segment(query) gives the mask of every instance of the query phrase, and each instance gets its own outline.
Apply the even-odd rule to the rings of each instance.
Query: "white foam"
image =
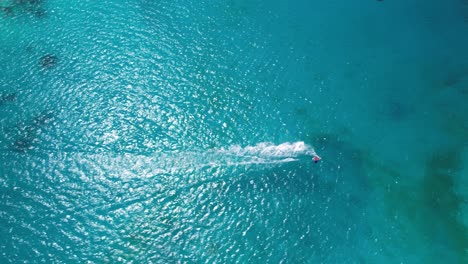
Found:
[[[295,158],[301,156],[312,156],[316,155],[315,151],[311,146],[306,144],[302,141],[292,143],[288,142],[277,145],[270,142],[263,142],[259,143],[254,146],[250,146],[242,147],[238,145],[234,145],[226,149],[222,149],[218,152],[223,153],[228,153],[239,156],[254,156],[258,157],[274,159],[279,158]]]
[[[291,143],[287,142],[278,145],[268,142],[259,143],[253,146],[248,146],[242,147],[238,145],[234,145],[226,148],[218,148],[203,150],[192,151],[156,152],[152,155],[140,155],[132,153],[123,153],[119,154],[102,152],[98,153],[74,153],[74,155],[64,155],[75,160],[88,161],[85,163],[94,164],[92,168],[97,168],[100,172],[104,171],[108,174],[118,175],[123,178],[142,177],[151,177],[163,174],[189,174],[197,170],[213,168],[224,168],[231,167],[248,166],[252,169],[263,169],[263,166],[278,166],[285,163],[295,162],[302,156],[311,156],[316,155],[314,149],[310,146],[301,141]]]

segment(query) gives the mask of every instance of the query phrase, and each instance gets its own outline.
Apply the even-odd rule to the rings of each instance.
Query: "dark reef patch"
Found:
[[[384,106],[383,113],[387,118],[388,120],[397,121],[401,121],[407,118],[413,111],[413,109],[409,106],[397,100],[389,100]]]
[[[24,152],[28,150],[28,149],[32,149],[33,147],[34,140],[30,138],[21,138],[16,140],[15,140],[12,146],[12,149],[15,151],[20,152]]]
[[[32,10],[31,11],[31,12],[35,17],[40,18],[44,18],[47,14],[45,9],[41,8],[36,8]]]
[[[13,7],[9,6],[3,6],[5,7],[0,7],[0,12],[1,10],[3,14],[4,13],[7,16],[13,16],[14,14],[14,12]]]
[[[468,257],[466,250],[468,246],[468,229],[459,219],[460,211],[463,204],[467,202],[457,195],[455,177],[462,170],[461,149],[450,148],[435,152],[426,160],[424,174],[421,180],[417,181],[420,186],[407,182],[408,175],[400,175],[396,170],[374,162],[369,161],[369,167],[374,167],[376,174],[380,172],[381,176],[377,178],[377,184],[384,189],[386,205],[389,219],[394,219],[393,225],[397,226],[400,234],[404,236],[400,238],[405,244],[408,250],[412,251],[421,247],[421,241],[415,238],[423,236],[427,242],[424,246],[434,253],[426,255],[425,262],[431,262],[432,257],[449,256],[453,253],[456,257],[446,261],[453,263],[467,263]],[[451,253],[447,253],[446,249],[450,249]]]
[[[34,50],[34,45],[32,44],[28,44],[25,48],[26,52],[33,52]]]
[[[40,59],[40,66],[45,69],[49,69],[53,67],[57,64],[58,60],[59,59],[55,56],[50,54],[48,54],[44,56]]]
[[[445,74],[443,78],[442,83],[444,87],[455,87],[460,85],[463,83],[468,83],[468,66],[459,66],[461,67],[456,70],[452,71]]]
[[[52,111],[44,111],[44,112],[37,116],[33,119],[33,124],[38,126],[42,126],[47,124],[51,122],[54,118],[54,115]]]
[[[15,139],[9,148],[13,151],[20,152],[24,152],[28,150],[33,149],[35,143],[39,142],[38,136],[46,125],[50,124],[55,118],[54,114],[50,111],[45,111],[35,117],[28,123],[18,124],[14,130],[7,134],[13,134],[6,136]]]
[[[461,145],[465,144],[466,145],[468,141],[468,118],[465,113],[461,111],[456,113],[449,113],[443,112],[445,117],[444,121],[442,125],[445,132],[449,134],[451,139]]]
[[[17,94],[15,93],[4,93],[0,94],[0,106],[4,105],[5,103],[12,102],[16,101],[17,97]]]
[[[421,219],[432,219],[432,221],[425,221],[422,232],[431,240],[435,241],[446,238],[438,243],[449,244],[450,248],[459,253],[460,259],[460,263],[466,263],[468,256],[466,249],[468,249],[468,229],[458,219],[459,211],[464,201],[456,194],[454,178],[454,174],[460,171],[462,167],[461,158],[461,152],[452,149],[447,151],[436,152],[426,161],[426,171],[422,187],[423,187],[422,197],[426,210],[419,212]]]
[[[11,1],[2,4],[0,1],[0,9],[6,16],[27,15],[34,15],[35,17],[42,18],[47,13],[43,7],[45,1],[39,0],[17,0]]]
[[[429,64],[423,69],[422,74],[423,79],[426,80],[428,85],[424,89],[433,93],[438,93],[446,91],[457,91],[461,93],[468,85],[468,65],[466,62],[458,63],[453,63],[452,61],[445,60],[441,60]],[[439,67],[444,64],[443,68]]]

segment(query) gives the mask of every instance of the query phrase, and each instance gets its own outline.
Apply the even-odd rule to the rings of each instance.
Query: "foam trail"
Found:
[[[278,145],[268,142],[263,142],[255,145],[242,147],[238,145],[234,145],[226,148],[217,148],[205,150],[188,151],[156,152],[151,155],[143,155],[132,153],[100,152],[96,153],[84,152],[49,152],[51,160],[59,161],[65,159],[80,163],[93,164],[92,167],[117,177],[133,178],[134,177],[151,177],[163,174],[184,174],[191,173],[197,170],[213,168],[222,168],[244,166],[261,169],[265,166],[275,166],[290,162],[294,162],[303,156],[311,156],[316,155],[314,149],[303,142],[283,143]]]
[[[259,143],[254,146],[249,146],[243,147],[236,145],[230,147],[226,149],[222,149],[218,152],[223,153],[228,153],[233,154],[239,156],[253,156],[272,159],[283,158],[293,158],[301,156],[312,156],[316,155],[314,149],[310,146],[301,141],[290,143],[288,142],[277,145],[269,142],[265,142]]]
[[[310,146],[301,141],[292,143],[283,143],[278,145],[268,142],[259,143],[253,146],[248,146],[242,147],[238,145],[234,145],[227,148],[220,148],[202,151],[193,152],[171,153],[160,153],[152,157],[159,161],[157,167],[165,168],[160,171],[173,172],[182,171],[189,168],[194,169],[200,169],[212,167],[228,167],[239,166],[262,165],[268,165],[272,166],[297,161],[300,156],[312,156],[316,155],[314,149]]]

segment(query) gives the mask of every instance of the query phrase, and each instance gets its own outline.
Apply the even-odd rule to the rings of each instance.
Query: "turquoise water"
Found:
[[[121,262],[130,263],[412,263],[468,263],[468,251],[468,61],[468,4],[461,0],[439,1],[363,1],[352,3],[336,1],[281,1],[235,0],[170,1],[132,0],[124,1],[0,0],[0,172],[0,262],[91,263]],[[324,159],[316,165],[310,160],[314,149]]]

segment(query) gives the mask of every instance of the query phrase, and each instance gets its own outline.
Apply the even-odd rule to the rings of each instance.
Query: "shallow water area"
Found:
[[[463,1],[370,1],[350,3],[307,1],[263,1],[229,0],[181,1],[122,0],[117,1],[0,0],[0,233],[0,263],[34,262],[221,263],[398,263],[429,262],[466,263],[468,259],[468,198],[467,185],[468,98],[468,8]],[[310,159],[317,154],[323,159],[316,164]]]

